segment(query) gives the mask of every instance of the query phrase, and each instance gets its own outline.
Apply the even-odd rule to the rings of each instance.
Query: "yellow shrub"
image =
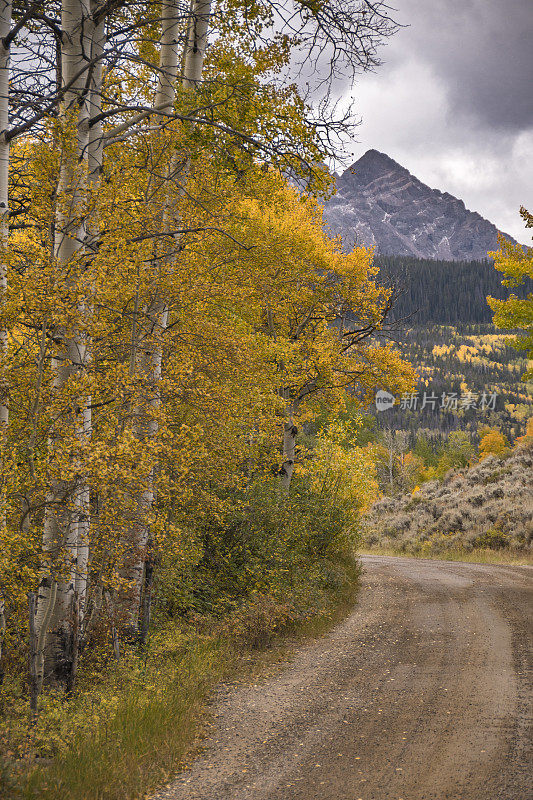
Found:
[[[501,455],[508,450],[509,443],[504,435],[500,433],[497,429],[493,428],[488,430],[482,438],[479,447],[479,460],[482,460],[490,455]]]

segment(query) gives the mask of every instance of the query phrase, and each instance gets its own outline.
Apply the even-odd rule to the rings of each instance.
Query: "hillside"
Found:
[[[349,248],[355,243],[373,246],[382,254],[405,255],[421,258],[457,260],[480,260],[486,258],[487,252],[497,248],[497,227],[479,214],[466,209],[464,202],[448,193],[429,187],[388,156],[375,150],[369,150],[337,179],[335,196],[326,203],[325,212],[326,218],[334,233],[341,234]]]
[[[495,425],[512,440],[523,433],[524,422],[531,414],[533,399],[533,385],[520,380],[528,364],[524,355],[511,346],[512,333],[497,331],[493,325],[440,325],[431,323],[421,326],[414,326],[399,333],[402,356],[415,365],[419,380],[413,399],[406,402],[400,396],[397,404],[376,414],[378,426],[382,428],[410,431],[414,436],[421,428],[446,436],[451,430],[467,430],[474,438],[479,424]],[[475,403],[467,404],[465,399],[469,396]],[[487,399],[482,409],[483,392]]]
[[[527,280],[521,285],[511,289],[501,285],[502,275],[494,267],[493,262],[486,259],[482,261],[453,261],[415,258],[408,256],[390,256],[379,254],[375,259],[380,268],[379,281],[396,287],[398,295],[392,311],[393,318],[397,320],[408,318],[408,325],[422,325],[428,323],[436,323],[446,325],[488,323],[492,322],[492,312],[486,300],[488,295],[500,299],[507,299],[511,292],[520,297],[526,297],[528,292],[533,291],[533,281]]]
[[[362,524],[363,541],[369,546],[380,546],[411,554],[437,553],[452,549],[494,548],[530,549],[533,541],[533,496],[531,492],[531,477],[533,466],[533,444],[516,447],[510,456],[503,459],[492,455],[467,470],[452,471],[441,481],[434,480],[424,484],[418,491],[397,497],[385,497],[373,505]]]

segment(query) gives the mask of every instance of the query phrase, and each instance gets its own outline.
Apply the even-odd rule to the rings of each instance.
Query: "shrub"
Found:
[[[480,462],[491,454],[500,456],[509,451],[509,443],[504,435],[494,428],[488,428],[483,431],[484,434],[480,440],[479,449],[479,456]]]
[[[531,521],[533,507],[531,502],[530,481],[533,448],[526,444],[515,449],[507,463],[503,466],[500,458],[492,454],[464,474],[457,474],[444,486],[442,482],[424,486],[416,495],[406,494],[402,498],[375,503],[361,526],[366,542],[376,544],[404,552],[419,554],[423,544],[425,553],[482,548],[495,550],[509,548],[522,551],[530,547],[533,540]],[[405,525],[406,516],[410,524]]]
[[[474,547],[496,549],[501,549],[509,547],[511,541],[509,536],[498,528],[492,528],[482,534],[477,536],[473,541]]]

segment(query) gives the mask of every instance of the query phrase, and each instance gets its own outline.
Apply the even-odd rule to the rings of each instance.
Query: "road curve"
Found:
[[[222,685],[215,698],[213,724],[202,754],[156,800],[533,800],[532,720],[533,568],[471,564],[365,555],[362,586],[354,612],[326,636],[298,647],[290,661],[277,673],[253,685]]]

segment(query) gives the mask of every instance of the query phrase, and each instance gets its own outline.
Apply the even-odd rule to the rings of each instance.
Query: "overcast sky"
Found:
[[[405,25],[381,50],[383,64],[373,73],[360,76],[352,92],[356,110],[362,119],[352,153],[356,159],[370,147],[385,152],[430,186],[450,193],[464,200],[467,208],[478,212],[523,243],[531,244],[531,233],[526,230],[518,212],[521,204],[533,211],[533,0],[390,0],[396,9],[395,18]]]

